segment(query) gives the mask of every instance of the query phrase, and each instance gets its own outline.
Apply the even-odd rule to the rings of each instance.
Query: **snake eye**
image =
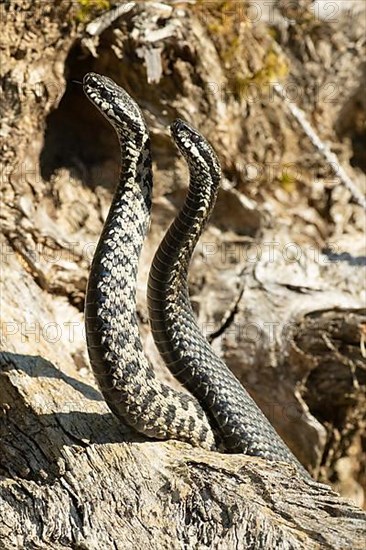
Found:
[[[197,134],[192,134],[191,139],[192,142],[194,143],[198,143],[198,142],[200,138]]]

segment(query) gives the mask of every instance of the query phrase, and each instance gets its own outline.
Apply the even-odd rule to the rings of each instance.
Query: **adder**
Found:
[[[241,384],[216,354],[201,333],[190,305],[187,280],[191,256],[198,240],[208,221],[216,200],[221,176],[220,164],[214,150],[203,136],[186,122],[178,119],[171,126],[172,137],[188,164],[190,177],[189,189],[183,208],[169,229],[154,258],[148,283],[148,304],[152,332],[158,348],[169,369],[190,391],[191,395],[177,391],[159,381],[142,348],[136,312],[136,279],[141,248],[150,223],[152,174],[149,132],[141,111],[135,101],[110,78],[89,72],[84,78],[83,86],[86,96],[109,121],[117,133],[121,152],[121,169],[119,181],[92,263],[86,294],[85,317],[87,344],[91,364],[103,396],[113,413],[134,429],[152,438],[165,439],[173,438],[211,449],[221,446],[228,452],[239,452],[272,460],[291,463],[304,472],[303,468]]]

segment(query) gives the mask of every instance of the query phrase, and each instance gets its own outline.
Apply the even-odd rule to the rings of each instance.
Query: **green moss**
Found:
[[[285,78],[288,74],[289,68],[284,58],[280,55],[270,46],[263,59],[263,64],[260,70],[255,73],[249,73],[247,68],[243,69],[243,62],[248,56],[246,34],[252,24],[247,14],[245,3],[225,1],[213,1],[197,0],[194,8],[201,21],[206,27],[216,46],[217,52],[223,64],[228,80],[227,94],[238,100],[244,97],[249,97],[253,94],[257,95],[266,91],[272,82]],[[272,39],[271,30],[268,30]]]
[[[244,15],[242,11],[238,12],[240,4],[238,2],[222,1],[217,1],[197,0],[195,5],[192,8],[201,20],[206,26],[210,34],[222,37],[227,37],[230,39],[238,35],[238,27],[242,21]],[[243,9],[241,5],[241,10]]]
[[[289,68],[285,60],[272,50],[269,50],[266,55],[263,61],[263,65],[260,70],[253,74],[244,76],[242,72],[238,71],[229,79],[230,93],[237,99],[244,96],[249,97],[254,93],[258,96],[258,93],[266,91],[272,82],[285,78],[288,74]]]
[[[110,0],[78,0],[79,7],[76,13],[76,19],[81,22],[85,22],[90,20],[97,16],[101,12],[110,9]]]
[[[290,193],[294,191],[296,182],[296,176],[289,171],[288,169],[284,169],[278,178],[280,186],[287,192]]]

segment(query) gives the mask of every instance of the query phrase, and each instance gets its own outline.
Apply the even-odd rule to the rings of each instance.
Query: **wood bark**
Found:
[[[359,152],[365,111],[361,93],[365,77],[361,63],[363,48],[363,18],[340,13],[336,22],[317,18],[305,1],[294,15],[291,3],[279,2],[273,21],[255,19],[240,3],[198,2],[192,6],[151,3],[129,4],[116,18],[113,10],[99,20],[98,3],[12,1],[0,7],[4,30],[2,44],[2,169],[0,421],[0,548],[284,548],[364,548],[366,517],[363,512],[365,479],[365,360],[364,211],[334,178],[320,155],[267,84],[274,76],[296,84],[299,93],[296,100],[325,140],[332,142],[346,170],[361,190],[364,183],[364,156]],[[120,425],[107,408],[90,372],[83,329],[83,299],[92,254],[108,210],[119,169],[118,143],[111,128],[88,103],[76,81],[91,70],[112,76],[135,97],[143,109],[152,133],[155,181],[152,226],[141,259],[138,292],[138,312],[145,349],[161,377],[178,386],[163,366],[149,334],[145,293],[146,279],[154,250],[183,200],[187,183],[187,169],[172,145],[167,126],[177,115],[188,120],[203,131],[216,148],[223,166],[223,185],[212,221],[197,247],[190,274],[191,299],[203,332],[267,414],[273,424],[314,477],[313,483],[299,478],[290,466],[247,457],[204,452],[179,442],[151,442]],[[334,102],[328,102],[330,83],[338,89]]]

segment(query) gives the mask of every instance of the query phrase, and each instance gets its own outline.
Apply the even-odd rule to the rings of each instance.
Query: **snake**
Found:
[[[141,110],[127,92],[108,77],[94,73],[87,73],[83,79],[83,89],[87,97],[112,125],[117,134],[121,153],[121,170],[117,187],[93,257],[85,296],[85,329],[89,358],[98,385],[109,408],[124,424],[149,437],[159,439],[177,439],[209,449],[216,447],[214,435],[203,409],[194,397],[174,389],[160,381],[143,350],[137,318],[136,293],[138,263],[143,243],[150,224],[152,184],[152,164],[149,132]]]
[[[117,133],[121,155],[121,167],[119,181],[92,261],[85,298],[85,329],[90,362],[99,387],[109,408],[124,423],[145,436],[158,439],[176,439],[210,450],[221,448],[230,453],[242,453],[275,461],[285,461],[304,471],[300,464],[240,382],[216,353],[201,332],[193,312],[189,296],[188,271],[193,252],[215,205],[221,178],[221,169],[217,155],[203,135],[187,122],[177,118],[171,125],[172,138],[188,164],[190,182],[184,205],[169,228],[154,257],[149,274],[147,298],[151,331],[158,350],[168,368],[190,393],[178,391],[160,381],[143,350],[137,316],[136,291],[138,264],[143,243],[150,225],[153,180],[149,131],[141,110],[133,98],[110,78],[94,73],[87,73],[83,80],[83,88],[87,97],[109,122]]]

